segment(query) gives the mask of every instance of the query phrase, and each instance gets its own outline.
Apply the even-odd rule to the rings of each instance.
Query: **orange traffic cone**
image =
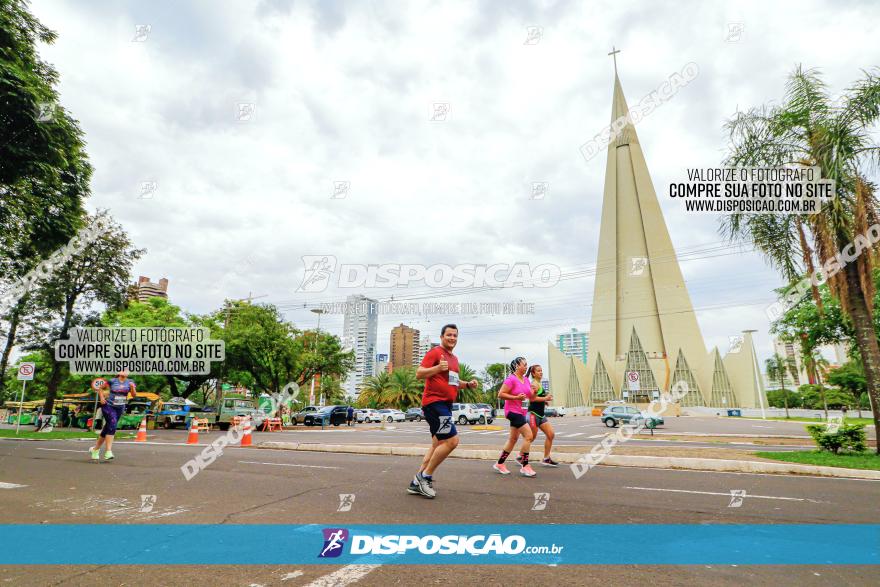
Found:
[[[187,444],[198,444],[198,428],[195,423],[191,422],[190,429],[186,445]]]
[[[147,438],[146,415],[141,421],[135,440],[135,442],[146,442]]]
[[[243,426],[243,435],[240,444],[241,447],[252,446],[251,429],[251,421],[249,417],[244,419]]]

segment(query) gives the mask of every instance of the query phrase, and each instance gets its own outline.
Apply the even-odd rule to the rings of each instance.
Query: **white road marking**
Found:
[[[49,451],[68,452],[83,453],[87,454],[88,452],[87,450],[77,449],[79,450],[69,449],[47,448],[38,447],[36,450]]]
[[[281,577],[281,580],[284,581],[302,576],[304,572],[300,570],[296,570],[296,571],[289,573],[288,573]]]
[[[567,438],[571,438],[579,436],[585,434],[581,432],[577,432],[579,433],[574,433],[565,435],[564,437]]]
[[[341,568],[334,572],[323,576],[308,584],[304,587],[342,587],[358,581],[381,565],[362,565],[352,564]]]
[[[719,492],[712,492],[689,490],[639,487],[623,486],[626,489],[683,493],[691,494],[714,495],[730,497],[730,492],[723,493]],[[830,503],[818,500],[814,500],[806,498],[798,498],[778,496],[768,496],[752,494],[746,494],[745,497],[764,499],[791,501],[807,501],[813,503]]]
[[[27,487],[27,485],[23,485],[19,484],[4,482],[0,482],[0,489],[11,489]]]
[[[603,438],[603,437],[607,435],[605,434],[599,434],[595,435],[592,435],[587,438],[589,439]]]
[[[326,466],[305,465],[301,464],[275,463],[266,462],[244,461],[238,461],[239,463],[281,466],[295,467],[308,468],[331,469],[340,469],[340,467]]]
[[[489,431],[485,432],[479,432],[476,434],[484,435],[488,435],[497,434],[495,433],[499,431]]]

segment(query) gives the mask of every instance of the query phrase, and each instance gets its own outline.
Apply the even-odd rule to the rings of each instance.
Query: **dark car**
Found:
[[[425,418],[421,408],[409,408],[405,413],[405,421],[420,421]]]
[[[305,415],[304,422],[305,426],[311,426],[322,425],[322,419],[327,424],[331,424],[335,426],[345,425],[347,417],[347,406],[327,406],[314,413],[309,413]]]

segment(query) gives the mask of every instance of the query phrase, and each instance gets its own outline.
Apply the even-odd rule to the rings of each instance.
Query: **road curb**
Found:
[[[664,457],[637,455],[608,455],[601,461],[602,465],[611,466],[709,471],[799,475],[857,479],[880,480],[880,471],[772,462],[679,457]],[[376,455],[415,456],[424,456],[428,449],[424,447],[402,447],[371,445],[339,445],[279,442],[270,441],[257,444],[256,448],[267,449]],[[473,449],[455,450],[449,457],[480,460],[495,460],[498,456],[498,450],[492,449],[477,450]],[[583,455],[573,453],[557,453],[554,458],[560,463],[575,464]]]

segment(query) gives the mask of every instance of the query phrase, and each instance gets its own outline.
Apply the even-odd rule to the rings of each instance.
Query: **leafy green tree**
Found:
[[[96,303],[101,303],[110,308],[121,307],[124,302],[133,263],[143,255],[144,249],[135,249],[125,230],[106,215],[96,215],[89,218],[89,228],[96,231],[103,230],[103,237],[92,242],[67,262],[57,267],[50,277],[45,280],[34,294],[37,305],[45,310],[44,320],[34,328],[25,347],[29,350],[44,349],[52,353],[53,359],[47,389],[44,413],[49,414],[53,412],[55,396],[68,364],[54,361],[54,341],[69,338],[69,329],[76,326],[99,326],[97,315],[85,313]]]
[[[784,390],[778,389],[776,390],[768,390],[766,393],[767,400],[770,407],[781,408],[787,406],[790,408],[803,408],[803,399],[798,393],[788,389]]]
[[[720,230],[732,240],[741,240],[753,244],[782,275],[794,284],[820,267],[827,278],[832,295],[840,301],[843,312],[852,323],[857,347],[862,358],[876,426],[880,430],[880,345],[871,312],[875,295],[873,269],[878,260],[878,245],[864,242],[868,227],[880,223],[880,214],[873,184],[867,179],[880,149],[872,134],[873,127],[880,118],[880,78],[875,71],[869,71],[846,92],[841,101],[835,104],[819,74],[813,70],[803,70],[800,66],[790,75],[784,98],[779,106],[756,108],[739,114],[727,123],[732,148],[724,163],[731,166],[776,166],[798,164],[818,167],[822,177],[835,181],[835,198],[823,205],[819,213],[807,216],[732,214],[722,218]],[[856,243],[862,252],[843,266],[837,254]],[[814,301],[821,303],[818,287],[811,286]],[[880,442],[875,450],[880,454]]]
[[[861,409],[862,399],[865,395],[866,389],[866,381],[863,372],[858,362],[853,361],[849,361],[843,365],[830,371],[826,381],[830,384],[836,386],[848,394],[852,399],[852,403],[848,404],[856,407],[859,412],[857,417],[861,417]]]
[[[112,327],[130,327],[137,328],[160,327],[175,327],[184,328],[190,325],[181,314],[180,308],[170,303],[164,298],[155,296],[144,302],[130,300],[125,307],[108,309],[102,316],[101,321],[103,326]],[[168,387],[171,398],[180,395],[176,377],[171,375],[136,375],[135,379],[140,391],[150,391],[158,394]],[[183,379],[188,378],[194,382],[193,389],[187,389],[184,397],[188,397],[199,385],[211,376],[189,376]]]
[[[12,287],[57,249],[68,241],[85,222],[83,201],[89,194],[89,183],[92,171],[84,149],[84,142],[78,124],[58,103],[58,74],[52,66],[38,58],[37,43],[52,44],[56,38],[55,33],[44,26],[29,11],[26,2],[19,0],[0,0],[0,85],[3,97],[0,101],[0,235],[0,291]],[[29,320],[35,309],[27,293],[0,316],[4,350],[0,356],[0,373],[5,372],[12,348],[16,346],[19,327]],[[0,396],[4,382],[0,378]]]
[[[247,373],[252,377],[256,390],[270,394],[279,393],[288,382],[296,380],[296,349],[294,341],[296,330],[293,325],[284,320],[282,316],[273,305],[262,305],[241,304],[231,314],[224,331],[226,364],[235,370]]]

